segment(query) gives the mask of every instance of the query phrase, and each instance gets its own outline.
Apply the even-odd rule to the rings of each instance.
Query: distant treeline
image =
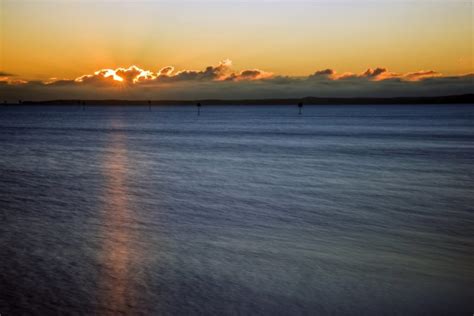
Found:
[[[474,94],[466,94],[464,95],[443,96],[429,97],[409,97],[377,98],[366,97],[356,98],[330,98],[310,97],[282,99],[232,99],[228,100],[222,99],[179,100],[71,100],[55,100],[33,101],[19,101],[18,104],[27,105],[109,105],[195,105],[199,103],[203,105],[296,105],[299,103],[306,105],[374,105],[397,104],[415,105],[416,104],[474,104]]]

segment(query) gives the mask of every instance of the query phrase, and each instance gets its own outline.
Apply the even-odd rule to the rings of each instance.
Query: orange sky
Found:
[[[295,76],[308,75],[319,69],[331,68],[343,72],[359,73],[370,67],[384,67],[398,73],[433,70],[449,75],[473,72],[473,23],[471,1],[382,0],[378,1],[267,1],[257,0],[250,2],[227,0],[219,1],[158,1],[23,0],[1,0],[1,12],[0,71],[15,74],[17,79],[42,80],[67,78],[72,79],[105,68],[127,67],[134,65],[156,72],[166,66],[173,66],[177,69],[202,69],[226,58],[233,59],[235,68],[243,70],[257,68],[276,74]]]

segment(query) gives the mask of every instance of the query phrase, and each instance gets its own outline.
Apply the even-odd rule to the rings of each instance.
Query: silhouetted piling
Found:
[[[196,107],[197,105],[197,115],[200,116],[201,103],[197,103]]]
[[[149,111],[151,111],[151,102],[149,99],[148,104]]]
[[[301,115],[302,113],[302,111],[303,103],[301,102],[298,103],[299,113],[297,114]]]

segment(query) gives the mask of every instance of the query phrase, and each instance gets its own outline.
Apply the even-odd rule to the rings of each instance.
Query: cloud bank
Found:
[[[225,60],[215,65],[206,67],[202,70],[183,70],[177,71],[171,66],[163,67],[157,71],[146,70],[134,65],[127,68],[122,67],[115,69],[101,69],[91,74],[87,74],[71,79],[53,79],[45,81],[29,81],[13,78],[11,74],[0,71],[0,95],[6,100],[83,99],[187,99],[210,98],[236,99],[245,98],[295,98],[308,96],[325,97],[361,97],[429,96],[473,93],[474,74],[447,76],[432,70],[424,70],[405,73],[396,73],[382,67],[371,68],[361,73],[339,73],[333,69],[318,70],[307,76],[300,77],[284,76],[258,69],[233,70],[231,60]]]

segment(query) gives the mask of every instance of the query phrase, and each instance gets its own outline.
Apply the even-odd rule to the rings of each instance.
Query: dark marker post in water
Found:
[[[200,116],[200,113],[201,103],[198,103],[196,104],[197,108],[197,115]]]
[[[149,111],[151,111],[151,102],[149,99],[148,104]]]
[[[297,114],[301,115],[302,113],[302,111],[303,103],[301,102],[298,103],[299,113]]]

